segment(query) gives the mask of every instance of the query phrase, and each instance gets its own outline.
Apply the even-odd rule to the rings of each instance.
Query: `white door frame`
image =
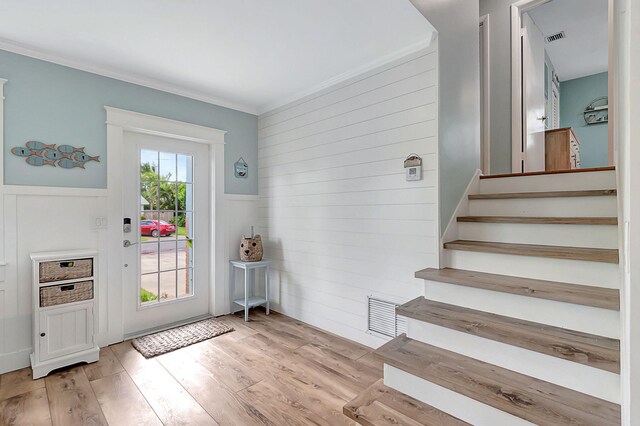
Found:
[[[551,0],[519,0],[511,5],[511,85],[512,101],[511,105],[512,141],[512,173],[520,173],[522,170],[522,143],[524,136],[522,106],[522,76],[521,65],[522,61],[521,48],[521,41],[522,15],[523,13]]]
[[[512,99],[511,106],[512,130],[511,134],[512,140],[512,172],[517,173],[521,172],[522,150],[522,140],[524,136],[522,112],[522,89],[521,56],[520,41],[522,22],[522,14],[542,4],[549,2],[551,0],[518,0],[511,5],[511,87]],[[615,105],[614,100],[615,75],[612,71],[615,65],[613,34],[613,9],[615,0],[608,0],[609,10],[608,24],[609,30],[609,58],[608,62],[609,76],[609,135],[608,139],[609,163],[613,166],[615,150],[613,132],[613,120],[615,120],[615,111],[612,111],[611,106]]]
[[[222,314],[226,308],[225,256],[223,220],[224,206],[224,157],[225,131],[121,109],[105,106],[107,118],[107,153],[108,229],[108,251],[108,323],[105,327],[109,332],[108,342],[117,342],[123,340],[123,287],[122,283],[123,267],[122,247],[124,236],[122,222],[124,213],[123,182],[121,170],[124,151],[124,131],[161,136],[181,140],[206,144],[210,145],[210,162],[211,166],[210,187],[213,193],[210,198],[211,227],[210,244],[210,267],[209,312],[213,315]]]
[[[481,136],[480,157],[480,168],[485,175],[490,174],[490,155],[491,151],[490,112],[491,108],[490,97],[490,58],[490,16],[487,14],[480,17],[480,25],[483,29],[482,48],[481,66],[482,78],[480,82],[484,95],[481,107],[482,132]]]

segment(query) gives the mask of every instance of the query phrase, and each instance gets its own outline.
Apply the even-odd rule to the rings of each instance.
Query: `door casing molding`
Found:
[[[223,225],[225,207],[224,186],[224,148],[226,131],[126,110],[105,106],[107,133],[107,160],[108,234],[107,251],[108,263],[107,282],[108,314],[107,334],[101,340],[101,345],[123,341],[123,272],[122,242],[124,237],[121,224],[124,212],[122,174],[120,170],[124,153],[124,132],[130,132],[147,134],[209,145],[210,175],[210,187],[212,191],[210,202],[211,223],[209,240],[210,258],[210,269],[209,314],[216,315],[225,313],[226,303],[224,230]]]
[[[522,143],[524,135],[522,108],[522,78],[521,61],[522,63],[520,36],[521,38],[522,16],[523,13],[551,0],[520,0],[511,4],[511,92],[512,96],[511,109],[511,119],[512,129],[511,133],[512,145],[512,173],[520,173],[522,169],[521,163],[523,159],[522,148]]]

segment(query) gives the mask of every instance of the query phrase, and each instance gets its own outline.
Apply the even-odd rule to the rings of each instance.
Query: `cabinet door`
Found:
[[[93,303],[68,306],[63,306],[56,308],[44,310],[40,312],[39,326],[39,333],[40,361],[43,361],[89,349],[94,346],[93,339]]]

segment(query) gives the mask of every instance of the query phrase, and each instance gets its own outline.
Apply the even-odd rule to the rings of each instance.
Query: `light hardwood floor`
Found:
[[[374,359],[369,348],[327,333],[301,322],[277,313],[266,316],[263,311],[253,310],[250,322],[246,323],[238,316],[226,316],[219,319],[234,326],[235,331],[146,361],[128,342],[101,349],[100,362],[67,368],[35,381],[31,380],[31,370],[27,368],[0,376],[0,425],[243,425],[354,425],[352,421],[342,414],[342,406],[382,376],[382,363]]]

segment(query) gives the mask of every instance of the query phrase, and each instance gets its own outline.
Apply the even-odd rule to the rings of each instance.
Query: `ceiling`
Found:
[[[433,28],[408,0],[179,0],[113,0],[107,1],[67,0],[63,2],[47,0],[3,0],[0,4],[0,48],[34,56],[82,69],[254,113],[266,111],[355,72],[361,71],[430,41]]]
[[[566,38],[551,43],[545,44],[545,48],[552,62],[561,81],[569,80],[607,71],[608,67],[608,0],[552,0],[528,12],[545,37],[565,30]]]

